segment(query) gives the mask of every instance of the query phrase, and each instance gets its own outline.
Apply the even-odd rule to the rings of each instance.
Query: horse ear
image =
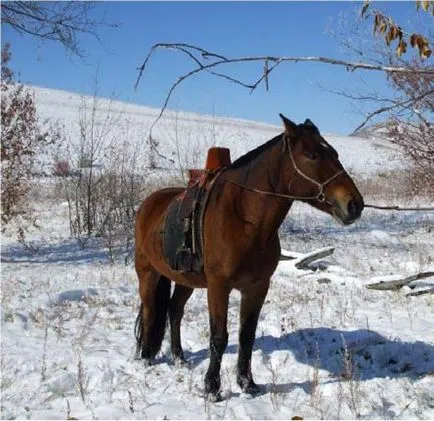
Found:
[[[306,119],[304,123],[304,125],[312,128],[319,132],[318,128],[317,127],[310,119]]]
[[[285,131],[289,136],[294,136],[297,128],[297,125],[293,122],[280,113],[279,116],[280,116],[282,120],[284,125]]]

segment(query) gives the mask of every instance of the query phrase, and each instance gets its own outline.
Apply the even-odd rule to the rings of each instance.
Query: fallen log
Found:
[[[322,249],[320,249],[306,254],[294,265],[298,269],[308,269],[308,265],[313,262],[315,261],[333,254],[334,250],[335,250],[334,247],[327,247]]]
[[[313,262],[322,258],[326,257],[330,255],[335,251],[334,247],[325,247],[308,253],[302,254],[302,253],[287,251],[289,250],[282,250],[280,260],[299,260],[295,264],[296,269],[308,269],[308,265]]]
[[[434,286],[433,288],[425,289],[426,290],[421,290],[409,293],[405,296],[419,296],[427,294],[434,294]]]
[[[368,289],[383,290],[387,290],[396,291],[400,289],[404,286],[413,282],[417,280],[423,279],[434,276],[434,272],[429,271],[427,272],[422,272],[400,279],[389,281],[381,281],[377,283],[369,284],[365,287]]]

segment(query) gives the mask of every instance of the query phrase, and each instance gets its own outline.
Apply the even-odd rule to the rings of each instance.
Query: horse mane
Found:
[[[259,156],[262,152],[276,145],[282,138],[282,134],[280,134],[267,142],[248,152],[233,162],[229,167],[233,169],[238,168],[245,165],[249,163]]]
[[[276,145],[282,138],[282,134],[280,134],[267,142],[248,152],[233,162],[229,167],[234,169],[245,165],[249,163],[259,156],[262,152]],[[314,134],[320,135],[319,129],[315,125],[309,118],[305,122],[298,125],[298,128],[303,128],[309,131]],[[329,147],[334,150],[330,145],[326,142]]]

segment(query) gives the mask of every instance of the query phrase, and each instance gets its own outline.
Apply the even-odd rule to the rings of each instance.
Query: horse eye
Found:
[[[317,152],[316,151],[308,150],[308,149],[303,152],[306,157],[311,160],[315,160],[318,159],[319,156]]]

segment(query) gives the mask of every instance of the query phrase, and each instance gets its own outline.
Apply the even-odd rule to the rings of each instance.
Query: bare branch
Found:
[[[1,3],[1,20],[2,24],[8,25],[19,33],[27,34],[40,39],[59,42],[69,51],[77,55],[81,58],[85,57],[84,51],[81,48],[78,39],[78,34],[83,34],[92,36],[102,44],[97,31],[97,27],[102,25],[112,27],[117,27],[117,24],[107,23],[104,18],[100,20],[95,19],[91,17],[91,12],[97,3],[93,2],[77,2],[73,1],[61,2],[51,2],[9,1]]]
[[[154,53],[157,49],[165,49],[174,50],[182,53],[191,59],[197,67],[190,71],[180,76],[173,84],[169,90],[160,113],[150,128],[150,133],[163,114],[175,89],[184,81],[192,76],[204,71],[208,72],[214,75],[231,81],[244,87],[250,88],[252,93],[264,80],[267,88],[269,73],[283,62],[307,62],[318,63],[341,66],[345,67],[348,71],[353,71],[359,69],[384,72],[389,73],[414,73],[434,75],[434,68],[426,67],[417,69],[405,67],[361,62],[353,62],[325,57],[311,56],[300,57],[292,56],[285,56],[281,57],[271,56],[252,56],[229,58],[190,44],[180,43],[157,43],[152,46],[142,65],[138,69],[139,73],[135,85],[136,90],[149,61]],[[245,63],[256,63],[261,62],[266,63],[266,67],[261,76],[253,85],[232,77],[225,73],[217,72],[209,70],[223,65]],[[269,63],[273,63],[270,68]]]
[[[379,97],[376,93],[358,94],[354,94],[343,90],[337,89],[332,89],[325,86],[320,83],[315,83],[320,89],[333,94],[341,96],[345,98],[357,101],[370,101],[378,103],[381,102],[392,104],[396,104],[396,100],[389,98],[383,98]]]
[[[251,93],[255,90],[264,79],[266,80],[266,89],[268,92],[268,78],[272,70],[273,70],[282,62],[278,61],[273,65],[274,66],[268,67],[268,60],[266,60],[267,65],[267,69],[257,81],[253,85],[251,89]]]
[[[428,96],[434,94],[434,88],[428,91],[415,98],[411,98],[404,101],[394,103],[393,105],[382,107],[368,114],[364,121],[358,126],[356,128],[353,132],[354,134],[359,130],[365,126],[372,118],[376,116],[390,111],[397,108],[404,109],[411,107],[415,102],[419,101]]]

